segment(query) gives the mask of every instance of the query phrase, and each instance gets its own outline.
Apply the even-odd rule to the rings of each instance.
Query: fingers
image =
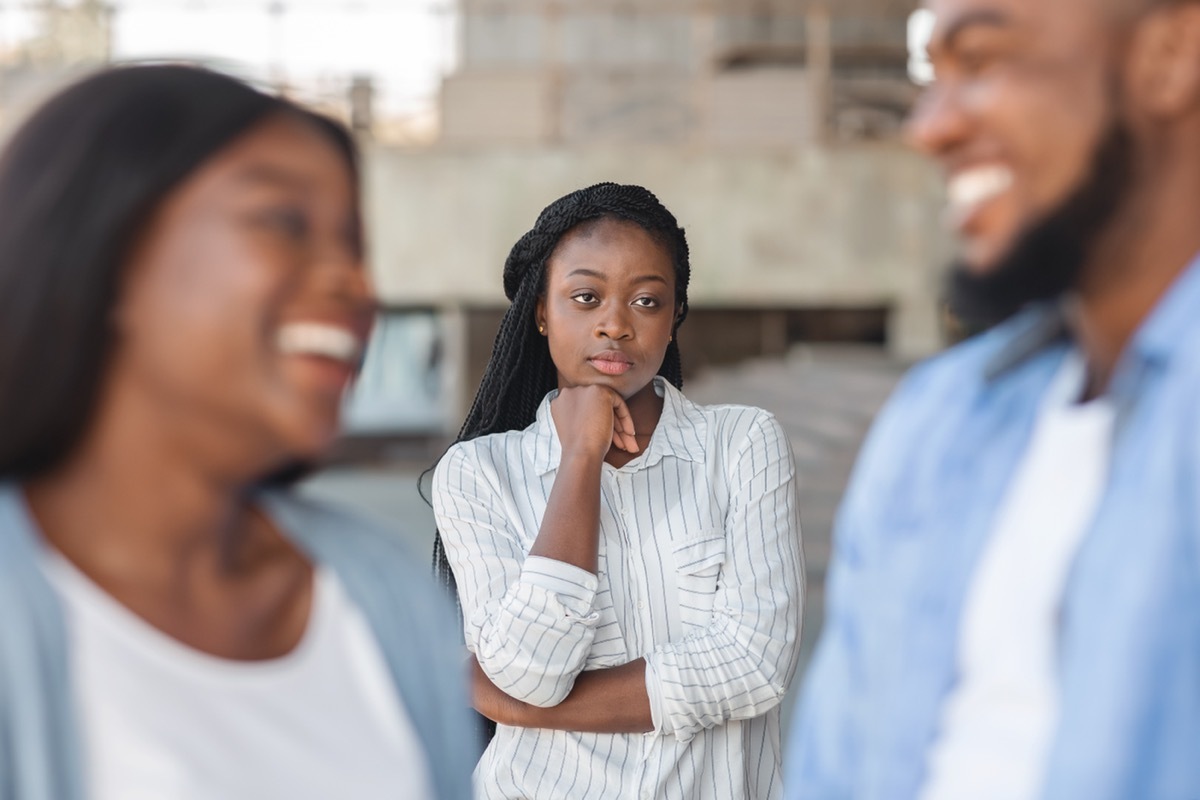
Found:
[[[612,392],[614,431],[613,438],[614,445],[627,452],[634,453],[639,452],[633,418],[623,398],[616,391]]]

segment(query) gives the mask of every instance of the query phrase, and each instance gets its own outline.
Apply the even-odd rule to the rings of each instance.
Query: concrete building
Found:
[[[462,0],[462,68],[445,82],[442,100],[443,137],[447,144],[661,144],[717,147],[793,147],[818,140],[828,125],[834,134],[857,136],[893,134],[914,93],[906,75],[906,26],[915,3],[910,0],[839,0],[835,3],[806,0],[596,0],[566,3],[557,0]]]
[[[32,37],[0,51],[0,138],[4,135],[49,95],[74,78],[109,61],[112,47],[112,7],[101,0],[84,0],[67,6],[55,0],[40,0],[29,4],[37,10],[38,29]]]
[[[431,401],[451,429],[463,412],[486,360],[504,302],[500,272],[508,249],[547,202],[575,188],[604,180],[641,183],[659,194],[689,232],[693,256],[692,317],[681,332],[685,369],[783,351],[798,341],[850,341],[882,344],[904,359],[929,354],[941,345],[937,288],[948,245],[940,227],[941,189],[932,168],[904,148],[896,134],[917,90],[908,79],[907,24],[916,0],[487,0],[461,0],[461,67],[445,80],[441,97],[441,139],[432,148],[371,147],[366,189],[373,234],[373,264],[384,301],[398,311],[393,324],[436,326],[426,364],[441,365],[438,394]]]

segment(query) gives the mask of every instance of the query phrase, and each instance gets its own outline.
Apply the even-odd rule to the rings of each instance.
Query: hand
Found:
[[[632,417],[623,399],[617,392],[605,386],[589,385],[562,389],[551,403],[551,411],[564,454],[573,453],[603,459],[611,446],[636,454],[638,450]]]
[[[488,677],[473,655],[470,660],[472,704],[476,711],[496,723],[512,726],[519,726],[520,711],[526,704],[511,697],[498,688]]]

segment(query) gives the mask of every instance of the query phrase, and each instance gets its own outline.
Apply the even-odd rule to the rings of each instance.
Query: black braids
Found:
[[[555,376],[547,347],[541,336],[533,330],[533,312],[540,289],[540,276],[531,273],[531,280],[516,288],[512,304],[502,319],[489,363],[471,408],[455,442],[465,441],[495,432],[525,428],[532,423],[541,400],[553,386]],[[435,535],[433,559],[435,575],[439,582],[449,588],[457,601],[456,583],[439,533]],[[543,378],[538,382],[526,381],[514,384],[514,379],[522,372],[521,365],[535,366],[537,360],[542,362],[535,372]]]
[[[677,343],[673,341],[668,345],[663,364],[658,373],[661,376],[677,387],[682,387],[683,379],[680,352]]]
[[[680,310],[673,326],[673,335],[688,315],[687,289],[690,279],[689,249],[684,232],[675,218],[652,193],[641,187],[602,183],[567,194],[541,211],[532,229],[519,238],[504,261],[503,286],[510,305],[499,326],[491,356],[473,402],[456,439],[456,443],[495,433],[524,429],[533,423],[542,400],[557,384],[557,374],[545,339],[536,329],[534,316],[537,301],[543,291],[548,260],[565,234],[583,223],[609,218],[636,224],[658,241],[670,254],[676,277],[676,302]],[[435,534],[433,553],[435,579],[451,591],[457,604],[457,589],[440,533]],[[680,389],[683,379],[678,343],[673,336],[658,374]],[[481,717],[485,742],[493,737],[496,724]]]

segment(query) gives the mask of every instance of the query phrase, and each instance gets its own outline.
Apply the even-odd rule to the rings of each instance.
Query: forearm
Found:
[[[559,467],[538,534],[528,555],[545,557],[573,565],[594,574],[597,570],[601,471],[603,459],[564,453]]]
[[[524,563],[519,577],[495,607],[483,607],[467,639],[475,645],[476,655],[489,677],[508,694],[537,707],[558,705],[567,696],[584,665],[597,618],[593,605],[596,590],[601,462],[594,458],[576,458],[564,453],[539,532]]]
[[[475,669],[475,706],[481,713],[499,723],[512,726],[597,733],[644,733],[653,729],[650,707],[645,684],[645,660],[640,659],[617,667],[584,672],[579,675],[570,694],[555,707],[541,708],[512,699],[495,687],[479,669]]]

